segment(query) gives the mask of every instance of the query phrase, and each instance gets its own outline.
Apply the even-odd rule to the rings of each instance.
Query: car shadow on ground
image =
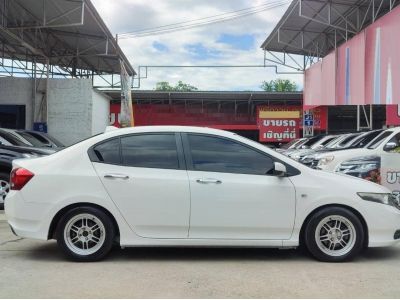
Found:
[[[264,248],[209,248],[203,247],[199,248],[177,247],[146,247],[130,248],[120,249],[116,245],[106,259],[108,261],[120,262],[123,261],[202,261],[263,261],[291,261],[295,262],[304,261],[315,261],[304,249],[296,249],[284,250]],[[19,255],[26,255],[28,259],[32,259],[42,261],[56,261],[65,260],[65,257],[58,248],[56,242],[49,242],[44,244],[32,246],[30,251],[22,252]],[[400,248],[396,247],[390,248],[374,248],[363,251],[353,262],[358,263],[369,261],[383,261],[387,260],[400,259]]]

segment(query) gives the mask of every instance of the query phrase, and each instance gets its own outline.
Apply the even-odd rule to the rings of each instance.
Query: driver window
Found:
[[[188,134],[188,138],[190,147],[194,171],[202,171],[228,173],[258,175],[265,175],[272,171],[274,167],[274,163],[272,158],[251,148],[229,139],[204,135]]]

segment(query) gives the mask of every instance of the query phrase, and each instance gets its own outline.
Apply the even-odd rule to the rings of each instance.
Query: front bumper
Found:
[[[400,228],[400,210],[394,207],[387,205],[376,203],[367,203],[370,208],[366,214],[366,222],[368,227],[369,239],[369,247],[384,247],[391,246],[395,245],[400,242],[400,235],[398,235]]]

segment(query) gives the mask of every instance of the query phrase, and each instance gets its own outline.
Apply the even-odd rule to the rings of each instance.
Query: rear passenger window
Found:
[[[175,136],[174,134],[148,134],[146,135],[135,135],[122,137],[121,142],[122,164],[126,166],[149,168],[172,169],[179,169],[179,163],[178,154]]]
[[[94,147],[93,151],[96,157],[96,161],[111,164],[120,164],[120,149],[119,138],[115,138],[117,139],[109,140]]]

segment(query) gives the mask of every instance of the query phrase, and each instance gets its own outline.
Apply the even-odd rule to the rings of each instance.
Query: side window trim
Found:
[[[183,146],[184,155],[186,163],[186,167],[188,171],[189,170],[195,171],[193,163],[192,155],[191,154],[191,150],[189,142],[188,135],[186,132],[182,132],[181,134]]]
[[[175,132],[175,134],[174,132],[177,149],[178,158],[179,164],[179,170],[187,170],[185,157],[184,156],[183,144],[181,136],[179,133]]]

